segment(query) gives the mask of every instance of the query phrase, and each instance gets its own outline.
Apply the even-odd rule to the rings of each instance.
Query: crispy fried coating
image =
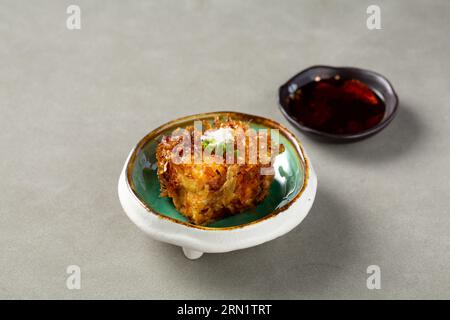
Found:
[[[161,196],[172,198],[175,208],[195,224],[204,225],[227,215],[239,213],[252,208],[263,201],[274,178],[273,174],[261,174],[261,167],[270,168],[272,163],[261,163],[259,154],[256,164],[249,164],[249,139],[245,136],[245,155],[235,154],[233,163],[227,163],[225,156],[225,150],[222,155],[213,153],[205,155],[200,163],[193,162],[195,152],[200,151],[191,146],[189,155],[175,148],[180,145],[181,137],[172,136],[163,138],[157,148],[158,176],[161,187]],[[221,121],[216,118],[213,125],[203,121],[203,129],[213,134],[217,130],[222,128],[233,134],[235,150],[239,149],[236,143],[239,138],[236,133],[239,129],[245,132],[248,128],[246,123],[231,120]],[[196,129],[192,126],[185,129],[187,133],[194,142]],[[181,163],[173,161],[175,155],[183,157],[188,157],[192,160]],[[269,135],[267,154],[270,158],[270,137]],[[201,151],[205,151],[208,146],[203,141]],[[221,164],[216,161],[219,157],[223,160]],[[283,151],[282,144],[279,152]]]

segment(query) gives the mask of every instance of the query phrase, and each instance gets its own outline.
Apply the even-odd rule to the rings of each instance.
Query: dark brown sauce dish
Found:
[[[398,98],[392,86],[384,76],[372,71],[350,67],[312,66],[297,74],[279,88],[279,105],[284,116],[296,127],[303,132],[335,141],[353,141],[368,137],[382,130],[393,120],[398,108]]]

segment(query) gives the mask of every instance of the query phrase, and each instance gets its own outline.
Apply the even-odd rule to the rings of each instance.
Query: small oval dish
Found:
[[[373,71],[351,67],[341,67],[323,66],[319,65],[307,68],[294,76],[279,88],[279,106],[282,113],[293,125],[303,132],[324,138],[333,141],[353,141],[368,137],[382,130],[393,120],[398,108],[398,97],[393,87],[385,77]],[[374,125],[355,133],[332,133],[305,125],[302,120],[294,113],[299,111],[293,109],[292,99],[296,99],[296,91],[301,92],[301,88],[308,87],[308,85],[315,82],[317,83],[323,80],[327,81],[329,79],[347,79],[352,81],[356,81],[373,92],[384,106],[384,113],[377,124]],[[323,94],[319,99],[323,100]],[[336,115],[341,115],[337,111]],[[316,118],[318,114],[313,114]]]
[[[287,129],[274,121],[257,116],[234,112],[213,112],[185,117],[166,123],[148,134],[133,148],[126,161],[120,176],[118,186],[118,193],[121,204],[128,217],[143,231],[154,239],[182,247],[184,254],[190,259],[199,258],[204,252],[213,253],[226,252],[251,247],[276,238],[290,231],[304,219],[313,204],[317,187],[317,178],[308,157],[296,137]],[[270,187],[268,196],[255,208],[250,211],[228,216],[204,226],[192,224],[180,213],[175,208],[171,199],[160,196],[160,186],[157,174],[156,147],[164,135],[169,135],[174,129],[187,127],[197,120],[213,121],[215,117],[230,117],[234,120],[246,121],[252,129],[278,129],[280,142],[284,147],[284,151],[276,156],[273,166],[275,177]]]

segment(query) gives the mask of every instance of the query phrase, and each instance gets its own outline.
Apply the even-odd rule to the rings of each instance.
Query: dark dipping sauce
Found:
[[[361,81],[353,79],[343,79],[337,76],[327,79],[321,79],[317,77],[314,81],[310,82],[303,86],[298,88],[289,87],[290,95],[288,99],[288,106],[290,113],[301,125],[320,131],[328,133],[341,135],[350,134],[357,134],[367,130],[377,125],[383,119],[386,109],[384,102],[377,94]]]

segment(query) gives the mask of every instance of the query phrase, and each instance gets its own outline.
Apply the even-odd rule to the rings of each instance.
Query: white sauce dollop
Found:
[[[218,128],[220,129],[209,130],[204,133],[201,138],[202,141],[207,141],[212,143],[213,144],[217,144],[229,142],[234,140],[233,131],[231,128]]]

